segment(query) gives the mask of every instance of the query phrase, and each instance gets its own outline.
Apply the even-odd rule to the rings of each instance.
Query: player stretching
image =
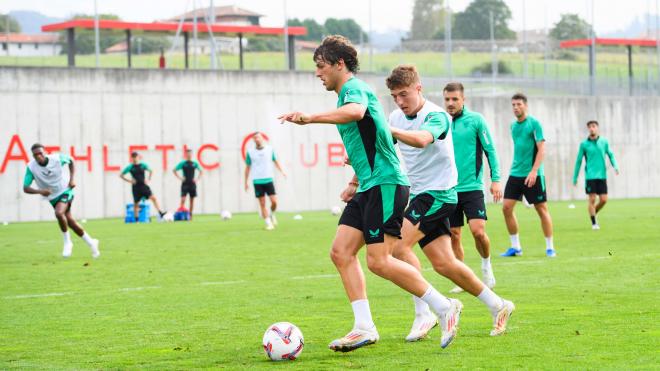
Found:
[[[517,93],[511,98],[513,112],[517,119],[511,125],[511,133],[514,145],[513,163],[504,193],[503,212],[510,237],[511,247],[500,256],[509,257],[522,255],[522,249],[519,238],[517,220],[513,211],[517,201],[521,200],[523,195],[529,203],[533,204],[539,216],[546,243],[546,256],[555,258],[556,254],[553,244],[553,236],[552,220],[547,207],[547,199],[543,163],[545,152],[545,140],[540,122],[528,113],[527,97],[521,93]]]
[[[54,154],[46,155],[42,144],[36,143],[30,148],[34,159],[28,163],[24,179],[24,192],[28,194],[38,194],[48,199],[54,209],[64,241],[62,256],[66,258],[71,257],[73,245],[68,229],[70,228],[87,243],[91,250],[93,258],[98,258],[100,254],[98,247],[100,241],[91,237],[75,220],[71,212],[71,207],[74,197],[73,189],[75,185],[74,179],[75,169],[74,163],[70,157],[62,154]],[[32,181],[36,182],[37,188],[31,188]]]
[[[458,172],[458,183],[456,187],[458,201],[456,209],[449,219],[450,223],[452,248],[457,259],[464,261],[464,252],[461,240],[461,231],[464,224],[464,214],[467,219],[469,227],[475,242],[475,246],[482,259],[481,267],[483,281],[491,290],[496,283],[490,260],[490,241],[485,229],[487,219],[484,193],[483,174],[483,154],[485,153],[489,163],[491,182],[490,191],[495,202],[502,200],[502,191],[500,183],[500,175],[499,162],[494,143],[487,123],[481,114],[468,110],[464,103],[464,86],[460,83],[448,83],[443,91],[445,108],[452,117],[452,134],[455,159]],[[449,292],[456,293],[463,291],[459,286]]]
[[[386,82],[398,109],[392,112],[389,119],[391,132],[398,143],[406,165],[411,184],[411,200],[406,210],[401,233],[402,237],[394,251],[394,256],[409,263],[421,271],[420,261],[411,249],[418,243],[436,271],[481,300],[489,309],[494,319],[494,328],[491,332],[492,337],[503,333],[514,307],[513,303],[502,299],[479,280],[475,274],[461,261],[456,258],[452,249],[449,219],[456,207],[458,200],[456,189],[457,177],[452,138],[451,119],[443,109],[424,98],[418,72],[413,65],[401,65],[394,69]],[[427,304],[413,296],[416,315],[410,332],[406,338],[407,342],[421,340],[437,322],[436,316],[430,311]]]
[[[610,149],[608,140],[599,135],[599,123],[594,120],[587,122],[589,133],[589,137],[581,143],[579,148],[573,176],[573,184],[577,185],[578,177],[582,163],[583,156],[585,159],[585,181],[586,179],[585,191],[588,196],[588,210],[591,220],[593,230],[598,230],[600,227],[596,219],[596,214],[606,205],[608,192],[607,183],[607,169],[605,157],[607,155],[616,174],[619,175],[619,169],[613,153]],[[596,205],[596,197],[600,199]]]
[[[399,238],[404,209],[408,200],[409,186],[407,177],[402,173],[382,107],[374,93],[368,85],[354,76],[359,66],[356,50],[344,36],[327,36],[315,51],[316,74],[328,91],[334,91],[338,96],[337,109],[327,112],[315,114],[292,112],[283,115],[279,118],[299,125],[314,123],[334,124],[338,129],[352,166],[356,174],[342,194],[342,199],[348,202],[341,216],[330,255],[340,275],[347,295],[353,309],[355,320],[353,329],[345,336],[330,343],[328,348],[338,351],[350,351],[376,342],[380,337],[372,318],[366,293],[365,277],[356,253],[367,244],[367,264],[372,273],[389,280],[424,301],[443,320],[441,347],[447,347],[455,337],[462,305],[458,300],[446,298],[430,285],[414,267],[392,256],[393,250]]]
[[[192,160],[192,149],[186,149],[183,161],[179,162],[173,171],[174,175],[180,180],[182,181],[181,190],[181,197],[180,208],[184,208],[186,196],[189,196],[189,203],[190,221],[193,217],[194,198],[197,198],[197,184],[203,173],[202,169],[197,161]],[[197,177],[195,177],[195,171],[199,171]],[[178,171],[181,171],[183,176],[179,175]]]
[[[164,216],[166,212],[162,211],[157,200],[147,183],[150,182],[153,173],[150,167],[145,163],[141,161],[141,157],[138,152],[131,152],[131,164],[124,168],[120,175],[121,179],[132,184],[132,192],[134,203],[134,214],[135,222],[138,222],[139,218],[139,204],[141,200],[148,199],[152,201],[159,214],[160,218]],[[126,174],[130,173],[132,178],[128,178]],[[148,177],[144,176],[148,171]]]
[[[267,230],[272,230],[277,223],[275,212],[277,208],[277,199],[273,179],[274,174],[273,169],[273,164],[286,179],[286,176],[274,152],[273,148],[265,143],[263,136],[260,132],[256,132],[252,136],[255,143],[255,148],[251,148],[247,150],[246,159],[246,166],[244,180],[245,192],[249,190],[248,179],[252,179],[255,195],[259,202],[260,214],[265,222]],[[266,195],[270,198],[270,211],[266,207]]]

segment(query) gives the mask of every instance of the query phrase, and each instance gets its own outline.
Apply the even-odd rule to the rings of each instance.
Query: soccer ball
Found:
[[[232,218],[232,216],[231,212],[227,210],[223,210],[221,213],[221,219],[224,220],[228,220]]]
[[[335,216],[340,214],[342,210],[341,209],[339,206],[335,206],[331,208],[331,214]]]
[[[174,221],[174,217],[173,213],[169,212],[166,212],[162,217],[161,221],[164,222],[172,222]]]
[[[298,327],[288,322],[279,322],[269,326],[264,335],[262,343],[266,354],[272,361],[294,360],[299,356],[303,349],[304,345],[304,339],[302,333]]]

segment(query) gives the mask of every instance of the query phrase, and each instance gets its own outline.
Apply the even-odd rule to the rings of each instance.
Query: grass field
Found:
[[[465,304],[458,339],[445,351],[439,348],[439,330],[424,342],[404,343],[414,312],[410,296],[389,283],[367,272],[371,308],[382,339],[378,344],[346,354],[335,354],[327,349],[327,343],[351,329],[352,314],[328,254],[337,219],[326,212],[304,213],[304,220],[294,221],[291,214],[281,213],[279,229],[267,233],[255,214],[238,215],[224,223],[215,216],[201,216],[191,223],[125,225],[119,220],[93,220],[84,225],[101,243],[102,258],[92,262],[87,246],[76,238],[73,257],[66,261],[59,257],[61,237],[54,222],[0,225],[0,369],[24,368],[81,369],[190,369],[194,368],[323,370],[327,369],[555,369],[660,369],[659,300],[660,199],[647,200],[611,200],[600,218],[602,231],[591,231],[584,200],[577,202],[574,210],[561,201],[549,204],[555,223],[556,260],[545,258],[543,240],[534,210],[518,206],[524,257],[508,259],[493,257],[497,283],[496,291],[518,305],[507,334],[496,339],[488,336],[492,320],[480,302],[466,294],[457,295]],[[264,356],[260,340],[269,323],[288,320],[301,327],[307,343],[299,361],[273,364]],[[507,247],[508,240],[499,205],[490,206],[489,230],[495,256]],[[453,285],[427,268],[424,275],[444,293]],[[467,263],[478,271],[479,262],[470,237],[465,240]]]

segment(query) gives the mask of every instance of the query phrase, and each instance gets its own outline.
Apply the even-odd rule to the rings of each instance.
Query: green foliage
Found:
[[[80,29],[76,29],[75,32],[76,54],[91,54],[95,53],[95,37],[94,30]],[[99,39],[100,51],[102,54],[104,50],[117,43],[125,40],[125,35],[124,31],[118,30],[99,30]],[[99,20],[120,20],[119,16],[112,14],[99,14]],[[82,14],[78,14],[71,19],[94,19],[94,15]],[[62,54],[66,54],[68,50],[68,44],[64,41],[63,45]],[[60,38],[65,41],[66,41],[66,32],[62,31]]]
[[[247,37],[248,42],[246,50],[253,52],[278,51],[284,51],[284,38],[280,36],[259,36],[257,37]]]
[[[443,0],[415,0],[413,8],[413,14],[410,32],[410,38],[413,40],[427,40],[437,38],[444,37],[444,19]]]
[[[307,28],[307,35],[301,36],[297,38],[308,41],[313,41],[320,42],[326,33],[325,27],[317,22],[313,19],[309,18],[302,20],[302,21],[297,18],[292,18],[287,21],[288,26],[303,26]]]
[[[362,29],[360,25],[356,23],[354,19],[350,18],[339,19],[335,18],[328,18],[323,25],[327,35],[342,35],[346,37],[352,41],[352,43],[356,44],[360,42],[360,36],[362,33],[362,41],[368,42],[368,36]]]
[[[492,62],[485,62],[481,64],[473,67],[471,71],[472,75],[478,75],[485,74],[489,75],[492,74]],[[498,75],[509,75],[513,74],[513,72],[509,65],[503,61],[497,61],[497,71]]]
[[[12,17],[8,15],[0,14],[0,32],[6,32],[7,26],[8,23],[9,27],[9,32],[14,33],[20,33],[21,31],[20,24]]]
[[[507,26],[512,17],[511,11],[503,0],[474,0],[464,11],[456,14],[455,19],[454,26],[452,30],[452,37],[456,39],[470,39],[485,40],[490,39],[490,12],[493,12],[494,30],[494,35],[496,39],[515,39],[515,33]]]
[[[564,49],[558,49],[552,54],[555,59],[567,61],[576,61],[579,59],[578,55],[574,52],[569,51]]]
[[[161,49],[166,50],[171,47],[171,43],[165,36],[144,35],[139,36],[140,41],[138,43],[137,37],[133,37],[131,48],[133,53],[138,53],[138,44],[140,44],[140,53],[142,54],[159,53]]]
[[[575,39],[583,39],[591,37],[593,29],[591,25],[576,14],[562,14],[559,22],[557,22],[551,30],[549,36],[555,40],[559,41]]]

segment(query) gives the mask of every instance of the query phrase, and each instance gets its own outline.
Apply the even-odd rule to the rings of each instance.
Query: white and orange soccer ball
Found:
[[[273,361],[294,360],[300,356],[304,346],[304,341],[303,334],[297,326],[287,322],[280,322],[270,325],[264,334],[262,344],[267,356]]]

